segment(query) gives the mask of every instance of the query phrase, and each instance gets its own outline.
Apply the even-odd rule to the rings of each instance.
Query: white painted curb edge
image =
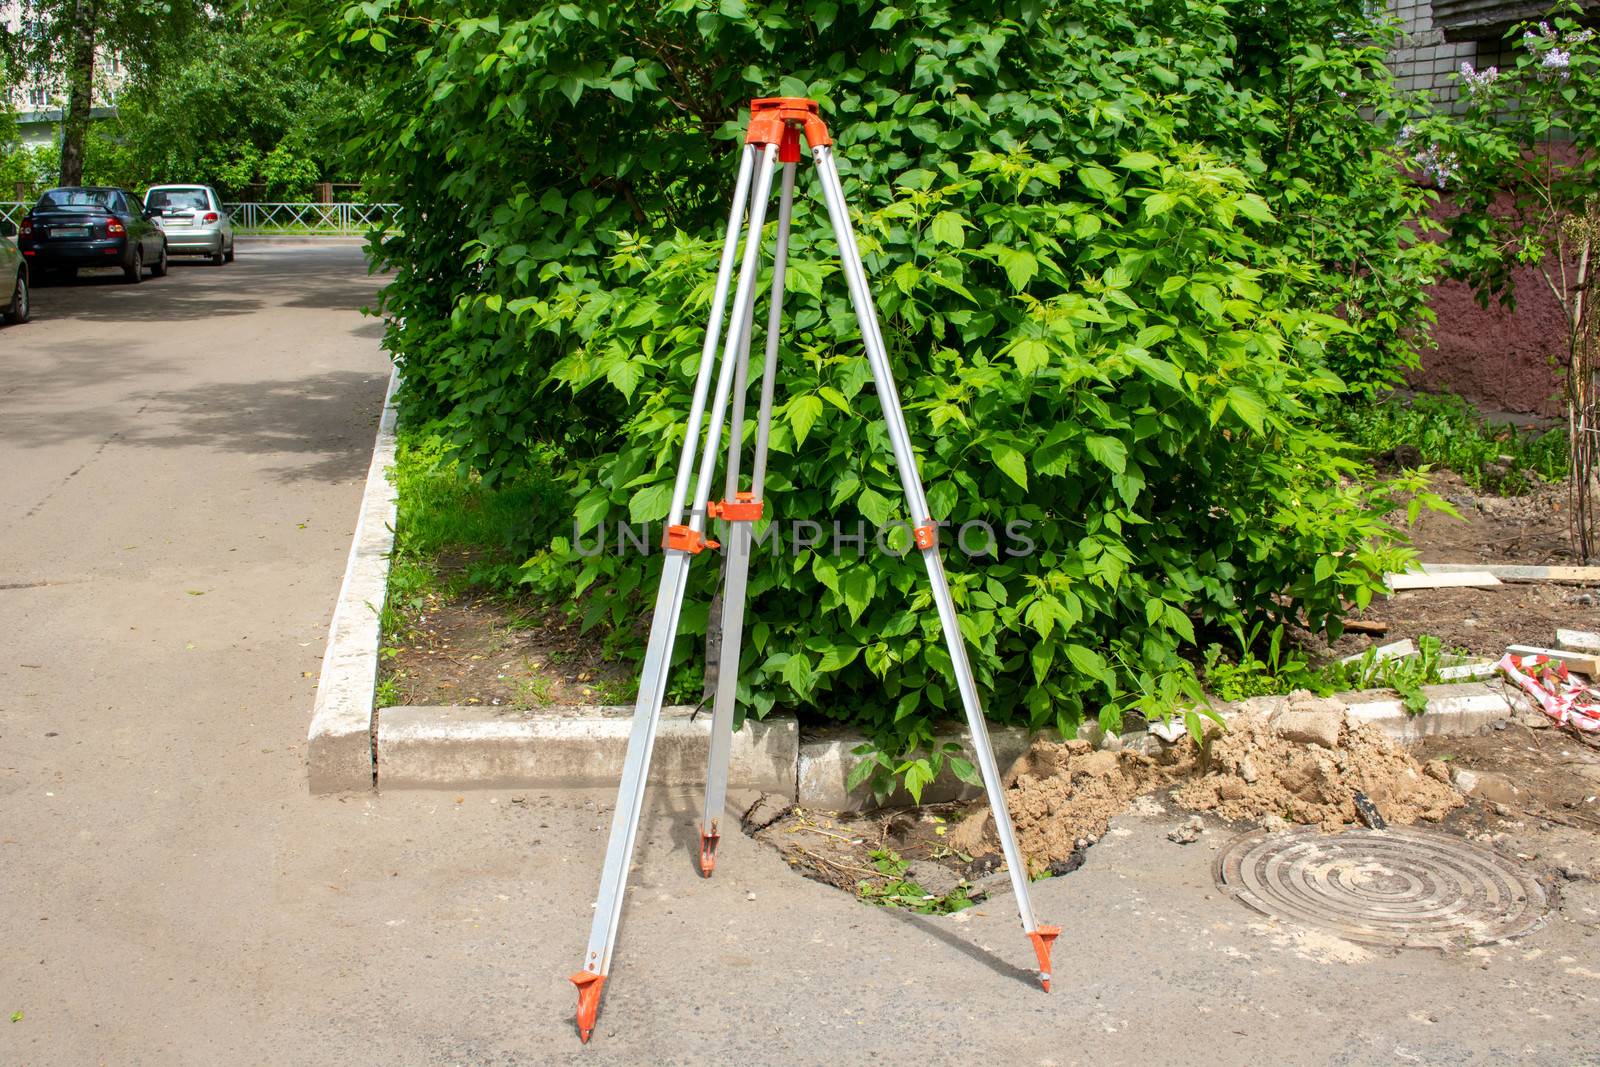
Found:
[[[379,617],[385,601],[398,494],[388,475],[394,461],[397,412],[395,397],[400,377],[397,368],[391,372],[344,578],[333,614],[308,736],[308,780],[311,793],[328,793],[374,787],[374,694],[377,678],[380,635]]]
[[[507,709],[441,706],[390,708],[378,712],[379,785],[454,789],[516,786],[552,789],[612,785],[620,773],[628,738],[628,708],[566,707],[524,715]],[[859,759],[852,751],[866,739],[856,731],[831,726],[802,739],[792,716],[781,716],[762,722],[749,721],[733,740],[736,754],[729,785],[790,795],[802,806],[831,811],[859,811],[877,807],[868,786],[848,787],[849,774]],[[1413,716],[1391,690],[1336,693],[1351,721],[1368,724],[1404,743],[1433,735],[1466,735],[1517,712],[1515,695],[1496,683],[1472,682],[1423,687],[1429,704],[1423,713]],[[710,715],[702,715],[691,729],[686,707],[663,711],[667,756],[652,771],[652,781],[676,787],[703,784]],[[1096,746],[1158,754],[1165,745],[1147,730],[1108,738],[1095,723],[1084,723],[1078,736]],[[1002,770],[1026,751],[1034,736],[1024,728],[990,724],[990,739]],[[923,803],[974,798],[982,793],[945,772],[922,792]],[[1225,721],[1244,712],[1267,714],[1288,706],[1288,696],[1255,698],[1218,709]],[[935,738],[959,745],[971,759],[970,739],[964,729]],[[909,806],[911,798],[898,791],[888,803]]]

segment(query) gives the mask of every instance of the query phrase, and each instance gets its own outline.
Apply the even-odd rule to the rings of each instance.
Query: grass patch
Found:
[[[1205,651],[1203,678],[1208,690],[1222,700],[1235,701],[1257,696],[1284,695],[1301,688],[1327,697],[1337,692],[1389,688],[1399,693],[1406,708],[1413,713],[1420,713],[1427,705],[1420,688],[1441,682],[1440,669],[1447,662],[1440,639],[1424,634],[1417,639],[1418,654],[1401,658],[1377,659],[1376,648],[1370,648],[1359,658],[1348,663],[1334,662],[1313,669],[1301,654],[1288,647],[1284,627],[1276,627],[1262,645],[1259,624],[1237,658],[1228,656],[1221,645],[1213,643]]]
[[[434,434],[402,432],[398,438],[393,478],[398,492],[395,550],[390,582],[391,595],[432,591],[453,592],[474,589],[510,592],[517,587],[521,564],[541,540],[546,539],[565,501],[545,464],[491,486],[462,469],[450,457],[446,439]]]
[[[1562,480],[1569,464],[1566,432],[1562,427],[1545,431],[1527,430],[1487,421],[1467,402],[1454,395],[1419,395],[1408,400],[1395,397],[1369,404],[1351,404],[1334,412],[1335,429],[1348,440],[1374,457],[1388,456],[1405,466],[1426,465],[1448,467],[1473,487],[1506,495],[1520,495],[1542,483]]]

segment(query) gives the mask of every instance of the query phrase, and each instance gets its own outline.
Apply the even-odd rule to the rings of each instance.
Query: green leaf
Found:
[[[1257,434],[1264,432],[1264,421],[1267,411],[1265,404],[1257,394],[1244,386],[1234,386],[1228,390],[1226,398],[1229,409]]]
[[[992,445],[989,450],[991,458],[999,470],[1024,489],[1027,489],[1027,466],[1023,455],[1016,449],[1007,445]]]
[[[794,432],[797,444],[803,444],[816,420],[821,416],[823,405],[821,399],[815,395],[807,395],[793,398],[788,404],[786,409],[788,421]]]
[[[848,400],[836,389],[830,386],[821,386],[817,391],[819,397],[826,401],[847,414],[851,411]]]
[[[1125,445],[1118,439],[1101,435],[1091,435],[1086,438],[1086,447],[1092,457],[1116,474],[1125,472],[1128,453]]]
[[[943,211],[933,219],[929,229],[930,235],[935,241],[958,248],[963,246],[965,222],[961,216],[951,211]]]
[[[662,483],[642,489],[635,493],[629,504],[630,520],[634,523],[646,523],[660,521],[668,516],[674,486],[670,483]]]
[[[912,762],[906,769],[904,775],[904,784],[914,803],[919,803],[923,791],[933,780],[935,775],[926,759],[919,759]]]
[[[1180,374],[1176,367],[1164,360],[1140,353],[1125,353],[1127,359],[1150,377],[1173,389],[1181,389],[1182,385]]]
[[[1121,168],[1137,171],[1146,171],[1156,169],[1160,164],[1160,160],[1150,153],[1136,151],[1123,154],[1118,163]]]
[[[574,515],[578,534],[586,533],[601,521],[611,508],[607,495],[602,491],[597,490],[583,498],[576,507]]]
[[[870,759],[861,759],[856,762],[847,776],[846,785],[847,792],[853,792],[871,777],[878,766],[877,761]]]
[[[1176,197],[1164,192],[1157,192],[1146,198],[1144,202],[1143,209],[1146,216],[1153,218],[1170,211],[1177,203]]]
[[[1118,192],[1117,181],[1114,175],[1109,171],[1097,166],[1088,166],[1079,169],[1078,174],[1079,180],[1092,191],[1099,194],[1103,199],[1110,199],[1116,196]]]
[[[1112,676],[1106,666],[1104,659],[1096,652],[1082,645],[1070,644],[1064,647],[1069,660],[1078,671],[1109,684]]]
[[[798,695],[805,696],[815,684],[815,675],[809,658],[803,651],[794,653],[782,666],[780,676]]]
[[[1017,341],[1011,346],[1010,353],[1020,373],[1027,375],[1034,374],[1048,366],[1050,357],[1050,348],[1041,338],[1025,337]]]
[[[984,784],[981,776],[972,763],[966,759],[953,755],[947,757],[946,762],[958,779],[970,785],[980,786]]]
[[[607,381],[622,393],[625,399],[630,399],[642,376],[638,364],[630,360],[614,363],[607,373]]]
[[[846,607],[850,614],[852,623],[858,622],[862,614],[870,604],[876,591],[876,574],[870,565],[858,564],[847,569],[843,574],[840,591]]]
[[[1004,248],[999,251],[999,260],[1013,288],[1022,291],[1037,272],[1038,264],[1036,257],[1030,251]]]
[[[856,498],[856,505],[867,521],[877,527],[886,526],[893,514],[893,505],[887,497],[869,488],[863,488]]]

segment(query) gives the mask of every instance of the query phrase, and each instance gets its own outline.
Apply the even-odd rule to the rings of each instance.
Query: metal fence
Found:
[[[352,234],[360,233],[385,220],[392,220],[398,205],[391,203],[282,203],[242,202],[224,204],[224,209],[230,213],[236,229],[255,233],[307,233]],[[0,201],[0,221],[16,225],[32,206],[32,202]]]
[[[238,229],[263,233],[284,232],[322,232],[348,234],[363,232],[382,221],[391,219],[399,205],[392,203],[288,203],[242,202],[224,204],[224,209],[232,215],[234,226]]]

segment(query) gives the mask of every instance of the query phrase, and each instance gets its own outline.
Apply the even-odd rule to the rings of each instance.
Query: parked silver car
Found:
[[[31,314],[28,264],[11,238],[15,232],[15,227],[11,222],[0,223],[0,301],[0,320],[8,324],[20,324],[28,321]]]
[[[146,207],[154,213],[154,219],[166,235],[169,255],[205,255],[216,265],[234,261],[234,235],[231,220],[214,188],[202,185],[171,184],[152,186],[145,194]]]

